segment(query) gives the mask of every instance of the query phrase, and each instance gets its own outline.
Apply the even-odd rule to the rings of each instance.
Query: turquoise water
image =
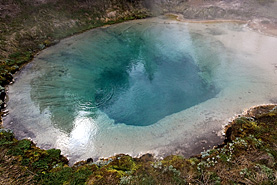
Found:
[[[8,106],[9,114],[4,120],[4,126],[13,130],[18,139],[31,138],[38,146],[46,149],[53,148],[59,148],[69,159],[71,163],[89,158],[109,157],[117,153],[125,153],[135,156],[148,152],[161,156],[172,154],[189,156],[199,153],[205,147],[222,143],[224,139],[221,135],[222,125],[227,124],[233,116],[254,105],[276,102],[277,80],[276,60],[277,54],[274,49],[277,45],[277,38],[263,35],[249,30],[246,26],[233,23],[203,24],[181,22],[159,18],[139,20],[92,30],[63,40],[58,44],[43,51],[19,73],[15,77],[15,83],[9,87],[8,95],[9,99]]]
[[[121,123],[128,125],[144,126],[153,124],[167,116],[185,109],[200,103],[215,96],[218,92],[213,83],[209,82],[202,76],[200,76],[200,69],[190,52],[191,36],[189,33],[181,31],[185,29],[185,25],[181,26],[162,24],[147,24],[145,25],[133,23],[99,29],[87,36],[64,48],[54,51],[40,59],[44,61],[47,66],[41,76],[32,80],[31,98],[42,110],[46,108],[50,110],[52,117],[52,122],[68,132],[72,129],[72,123],[80,110],[89,112],[91,117],[98,117],[97,111],[100,110],[106,114],[110,119],[114,120],[114,124]],[[195,40],[202,38],[198,36]]]

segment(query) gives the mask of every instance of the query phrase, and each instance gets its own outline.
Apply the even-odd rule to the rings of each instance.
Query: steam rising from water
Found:
[[[152,19],[135,21],[93,30],[64,40],[59,44],[44,51],[18,75],[16,83],[9,90],[10,101],[8,105],[10,110],[10,118],[5,120],[5,126],[14,129],[19,138],[30,137],[41,146],[47,148],[56,147],[61,149],[73,162],[91,157],[96,158],[100,156],[106,157],[118,153],[128,153],[134,155],[150,151],[162,155],[178,151],[182,154],[189,155],[197,148],[202,148],[199,139],[207,139],[210,145],[221,141],[213,133],[220,131],[223,124],[236,113],[241,112],[244,108],[263,103],[270,103],[270,99],[276,98],[276,75],[273,64],[277,54],[271,51],[277,44],[277,39],[260,35],[250,31],[240,25],[230,23],[212,24],[190,24],[154,18]]]

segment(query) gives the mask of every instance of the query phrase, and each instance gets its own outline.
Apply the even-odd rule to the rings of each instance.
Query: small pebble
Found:
[[[207,141],[205,140],[201,140],[201,143],[207,143]]]
[[[8,113],[10,111],[7,109],[2,112],[4,113]]]

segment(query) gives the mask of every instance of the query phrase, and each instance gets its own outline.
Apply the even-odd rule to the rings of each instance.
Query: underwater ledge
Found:
[[[161,183],[155,176],[159,176],[165,178],[161,181],[174,184],[179,183],[183,184],[204,182],[215,183],[243,182],[241,183],[257,182],[254,179],[255,174],[260,174],[265,178],[258,182],[272,182],[276,180],[274,176],[274,168],[276,157],[274,146],[271,145],[277,142],[272,140],[274,137],[274,132],[268,133],[268,126],[272,131],[276,130],[276,122],[266,126],[263,122],[259,123],[259,119],[265,119],[274,122],[277,118],[277,104],[270,104],[268,105],[258,105],[246,110],[240,115],[235,115],[233,119],[223,128],[222,133],[226,136],[223,143],[213,147],[213,149],[205,150],[200,154],[187,158],[176,155],[169,155],[164,158],[156,158],[153,154],[149,153],[141,154],[141,156],[134,157],[124,154],[118,154],[114,156],[106,158],[101,158],[96,161],[90,158],[85,161],[81,161],[69,166],[69,162],[67,158],[61,155],[61,151],[57,149],[43,150],[37,147],[32,141],[25,139],[21,140],[17,140],[11,131],[4,128],[0,130],[0,146],[2,151],[1,158],[6,160],[2,166],[4,170],[9,166],[13,166],[10,174],[15,175],[14,170],[19,171],[20,177],[24,176],[28,176],[27,183],[34,183],[38,182],[43,184],[60,183],[76,183],[101,184],[105,183],[112,184],[126,184],[150,182]],[[255,162],[250,164],[250,167],[244,168],[246,164],[240,168],[239,175],[231,166],[229,171],[233,175],[226,177],[217,171],[226,165],[232,165],[241,155],[247,159],[259,158]],[[143,181],[141,176],[133,174],[145,174],[145,169],[149,170],[149,176],[145,176]],[[251,156],[252,150],[259,153],[262,157],[256,155]],[[261,133],[265,134],[270,139],[260,138]],[[217,170],[217,164],[222,165]],[[239,168],[236,165],[235,169]],[[25,167],[21,169],[21,166]]]
[[[231,92],[233,92],[232,89],[228,88],[223,94],[225,94],[222,102],[215,104],[217,107],[217,111],[209,106],[205,106],[205,108],[204,109],[201,105],[199,109],[194,107],[189,111],[193,111],[196,112],[196,111],[200,112],[200,115],[197,114],[193,117],[189,117],[189,121],[184,121],[182,122],[195,123],[198,119],[197,117],[201,118],[207,114],[210,115],[207,117],[209,122],[207,123],[211,123],[214,122],[214,124],[218,125],[217,129],[213,132],[211,124],[206,124],[205,126],[209,128],[209,131],[203,132],[194,136],[200,136],[200,138],[195,138],[197,139],[192,141],[192,140],[190,136],[194,134],[188,135],[184,133],[189,133],[187,132],[182,132],[184,129],[183,130],[177,129],[184,125],[182,125],[178,124],[178,128],[176,125],[172,125],[173,129],[169,131],[177,130],[175,131],[177,132],[170,132],[169,134],[174,135],[174,133],[175,133],[176,137],[178,137],[178,143],[176,142],[170,145],[165,149],[167,150],[162,150],[162,152],[155,153],[155,151],[157,151],[155,147],[150,148],[152,149],[140,150],[142,149],[135,146],[131,146],[136,149],[136,153],[132,153],[128,151],[124,150],[118,150],[123,148],[116,147],[117,151],[113,150],[113,147],[109,148],[110,145],[105,145],[107,146],[104,151],[108,151],[109,153],[102,154],[101,155],[101,150],[92,150],[92,149],[88,147],[89,150],[93,151],[93,156],[89,153],[85,152],[88,150],[80,150],[80,153],[86,153],[85,157],[75,159],[75,161],[69,158],[72,164],[77,161],[83,160],[87,158],[91,157],[95,160],[100,157],[104,157],[102,156],[108,157],[114,155],[114,153],[120,153],[122,152],[128,154],[132,156],[138,156],[149,151],[152,153],[157,154],[164,157],[170,154],[178,154],[182,155],[186,157],[189,157],[190,155],[200,153],[203,149],[207,149],[207,147],[211,147],[218,144],[222,143],[224,139],[224,138],[217,137],[221,135],[220,129],[221,130],[222,130],[221,125],[227,123],[228,123],[228,119],[234,115],[234,111],[231,112],[233,113],[228,113],[228,116],[221,114],[227,111],[228,112],[229,108],[222,112],[222,104],[228,103],[228,105],[231,105],[236,114],[237,113],[241,112],[241,107],[235,105],[240,105],[238,104],[244,105],[243,108],[245,108],[253,105],[258,104],[261,102],[267,102],[270,100],[266,99],[268,101],[262,101],[263,99],[259,100],[258,102],[251,100],[247,102],[246,103],[245,97],[249,97],[250,93],[256,89],[256,84],[254,84],[254,86],[249,87],[242,84],[241,89],[240,87],[240,92],[239,94],[235,88],[236,94],[237,97],[235,97],[235,101],[231,101],[234,99]],[[261,89],[264,89],[265,87],[269,87],[267,83],[267,86],[264,79],[260,80],[260,76],[258,81],[258,77],[255,83],[261,83]],[[236,62],[236,64],[231,66],[233,66],[239,69],[242,69],[242,66],[240,62]],[[244,35],[238,35],[238,38],[243,38],[246,34],[249,38],[251,32],[246,31]],[[195,128],[201,129],[205,129],[205,127],[196,124],[194,127]],[[256,62],[260,67],[260,65],[264,65],[263,63],[259,63],[261,57],[258,58],[260,59],[255,60],[255,64]],[[255,76],[260,75],[260,73],[268,74],[259,70],[259,71],[255,72]],[[20,123],[20,119],[16,121],[15,120],[11,126],[12,126],[16,127],[16,123]],[[18,132],[21,133],[25,132],[28,133],[28,130],[18,129]],[[218,115],[222,115],[219,117],[222,118],[223,116],[224,121],[220,121],[223,119],[215,119]],[[244,68],[251,72],[249,66],[245,65]],[[66,44],[69,39],[64,39],[66,40],[60,41]],[[236,73],[236,75],[240,80],[239,76],[244,73]],[[226,78],[221,78],[223,79],[218,79],[221,81],[225,83]],[[271,90],[269,95],[267,98],[272,96],[273,90]],[[59,147],[55,146],[50,146],[55,148],[59,148],[65,153],[63,149]],[[226,38],[226,35],[223,34],[220,38],[222,39]],[[187,140],[183,140],[184,137],[190,138],[188,143]],[[46,149],[50,148],[49,146],[44,147],[43,145],[38,145],[43,147]],[[143,20],[139,20],[134,22],[136,22],[137,23],[145,21]],[[228,73],[228,74],[232,75],[233,73],[234,75],[233,70]],[[101,144],[103,140],[98,140],[99,145]],[[226,102],[224,98],[225,97],[227,97],[227,100],[231,103]],[[207,27],[205,24],[202,27],[202,23],[200,28]],[[126,142],[121,142],[121,141],[118,143],[122,143],[122,147]],[[272,38],[268,37],[267,36],[266,40],[270,40]],[[259,92],[255,91],[254,95],[258,93],[261,94],[261,92]],[[273,66],[270,65],[269,68],[271,71]],[[250,66],[255,66],[252,61]],[[266,61],[267,57],[266,59],[264,59],[266,64],[270,63]],[[220,26],[213,27],[213,23],[211,28],[216,28]],[[219,33],[215,32],[216,37],[218,34],[220,37]],[[163,134],[163,138],[167,138],[168,133],[165,137]],[[20,74],[19,76],[17,81],[21,80],[20,79]],[[205,104],[207,105],[211,105],[210,101],[209,100],[209,104]],[[79,38],[80,35],[79,35],[74,39]],[[10,88],[10,92],[12,93],[12,88]],[[179,24],[179,20],[178,22],[174,21],[177,24]],[[194,24],[192,25],[197,25],[197,29],[198,28],[198,24]],[[33,136],[28,136],[24,138],[32,137]],[[211,31],[211,35],[215,33]],[[224,75],[226,74],[225,72],[223,77],[229,75]],[[23,108],[19,108],[20,110],[24,110]],[[41,137],[43,142],[45,139]],[[182,117],[178,120],[183,120]],[[172,142],[172,139],[167,140]],[[186,25],[188,23],[181,23]],[[225,67],[226,64],[221,65]],[[232,36],[231,39],[235,40]],[[162,20],[162,23],[164,23],[164,20]],[[241,103],[241,102],[245,102],[245,104]],[[174,121],[174,118],[170,120]],[[97,155],[97,153],[100,153],[100,155]],[[245,44],[249,43],[247,41]],[[9,127],[7,128],[11,128],[9,124]],[[209,143],[212,141],[214,143]],[[255,34],[253,35],[257,35],[259,34]],[[269,58],[273,58],[275,57],[271,57]],[[230,66],[229,64],[228,62],[228,66]],[[237,26],[235,29],[238,28]],[[244,28],[247,30],[249,29]],[[267,52],[267,49],[263,49],[266,50]],[[19,93],[22,94],[23,92]],[[240,101],[240,102],[239,104],[238,101]],[[7,122],[5,123],[10,124]],[[167,26],[167,24],[164,25]],[[249,74],[248,71],[247,74]],[[32,78],[32,76],[29,77]],[[40,128],[39,125],[38,128]],[[233,56],[232,59],[234,58]],[[257,99],[256,97],[255,100]],[[71,156],[66,156],[69,157]],[[227,96],[226,95],[227,92]]]
[[[119,159],[123,156],[127,156],[126,158],[134,160],[140,160],[144,158],[147,156],[146,158],[152,158],[150,159],[155,161],[158,160],[154,158],[152,154],[142,154],[141,158],[139,155],[137,158],[133,158],[130,156],[122,154],[120,154],[106,159],[104,159],[94,163],[92,162],[93,160],[92,159],[88,159],[88,160],[84,162],[84,161],[78,163],[71,168],[74,168],[80,164],[87,164],[85,163],[93,164],[91,163],[95,164],[99,167],[101,167],[103,162],[105,165],[106,163],[110,163],[114,158]],[[47,163],[50,161],[48,160],[52,161],[49,163],[56,165],[60,163],[54,161],[57,160],[61,160],[63,164],[64,162],[67,166],[68,162],[64,157],[60,156],[60,152],[61,151],[53,149],[55,150],[45,151],[45,150],[41,150],[44,151],[43,154],[38,154],[36,155],[41,155],[41,157],[45,157],[47,158],[47,156],[52,158],[52,151],[54,154],[55,152],[55,157],[53,157],[54,159],[46,159]],[[22,142],[18,141],[15,140],[15,143],[12,143],[16,145],[16,146],[19,145],[19,150],[23,149],[24,151],[26,150],[31,153],[27,154],[26,155],[27,156],[32,156],[31,152],[27,150],[34,149],[39,151],[35,151],[36,153],[40,153],[39,149],[32,143],[29,142],[25,140],[22,140]],[[26,159],[27,161],[22,162],[23,159],[18,160],[24,164],[29,164],[30,160]],[[22,149],[21,145],[26,145],[27,149],[23,147]],[[11,140],[14,141],[14,140],[13,136],[7,136],[13,139]],[[10,151],[11,152],[6,151],[10,154],[14,154],[14,153]],[[204,146],[206,142],[207,141],[203,141]],[[165,157],[165,158],[169,158],[173,156],[167,156],[169,157]],[[46,173],[46,171],[42,171],[41,173]],[[15,155],[19,153],[15,152]],[[180,155],[178,158],[180,157],[183,158]],[[37,159],[40,160],[40,157]],[[24,155],[25,155],[25,151],[24,153],[23,151]],[[42,164],[38,164],[36,165],[40,165]],[[46,167],[41,167],[44,168]]]

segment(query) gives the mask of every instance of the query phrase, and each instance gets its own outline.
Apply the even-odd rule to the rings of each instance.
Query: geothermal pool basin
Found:
[[[220,136],[222,125],[227,124],[233,116],[254,105],[273,103],[277,103],[277,54],[276,50],[277,38],[264,35],[250,30],[246,25],[233,22],[217,23],[193,23],[183,22],[161,18],[143,19],[95,29],[63,40],[58,44],[44,50],[29,64],[15,76],[15,83],[9,86],[8,94],[9,98],[8,106],[9,114],[4,120],[4,126],[13,130],[19,139],[30,138],[39,146],[46,149],[53,148],[60,148],[63,154],[68,157],[71,163],[89,158],[108,157],[117,153],[125,153],[135,156],[149,152],[159,156],[171,154],[180,154],[188,156],[219,143],[223,140]]]

